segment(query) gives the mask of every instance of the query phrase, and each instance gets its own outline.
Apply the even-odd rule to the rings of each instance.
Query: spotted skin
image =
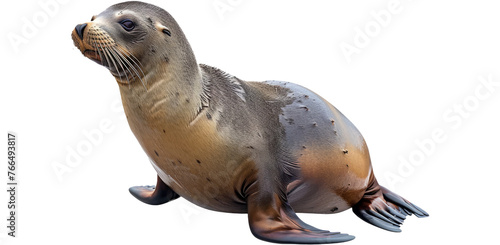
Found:
[[[361,199],[368,185],[369,176],[372,172],[367,146],[362,136],[353,124],[337,109],[317,94],[299,85],[287,82],[269,81],[268,84],[283,87],[290,90],[288,96],[293,98],[293,103],[284,107],[280,117],[280,121],[286,131],[286,140],[288,146],[300,165],[301,173],[301,179],[292,183],[288,187],[288,197],[292,207],[298,212],[317,213],[324,213],[341,212],[351,207]]]

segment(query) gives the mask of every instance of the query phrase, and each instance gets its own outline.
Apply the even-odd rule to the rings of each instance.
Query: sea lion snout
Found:
[[[123,43],[132,43],[131,38],[138,42],[143,40],[144,36],[139,35],[147,32],[135,31],[139,28],[133,28],[134,24],[131,20],[127,19],[121,23],[115,23],[114,20],[110,20],[106,11],[102,18],[99,22],[94,20],[98,17],[93,16],[91,21],[76,25],[71,34],[74,44],[84,56],[101,65],[107,68],[116,79],[118,83],[128,85],[136,80],[141,82],[145,87],[143,67],[141,61],[133,54],[135,50],[131,50]],[[134,34],[128,34],[126,33],[134,31]],[[120,25],[123,28],[115,28]],[[126,24],[124,22],[131,22]]]
[[[87,23],[83,23],[85,24],[80,24],[75,27],[75,30],[81,40],[83,40],[83,35],[85,27],[86,29]]]

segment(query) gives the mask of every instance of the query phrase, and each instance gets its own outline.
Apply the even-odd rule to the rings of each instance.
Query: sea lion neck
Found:
[[[148,69],[144,76],[145,86],[140,82],[133,82],[131,85],[119,84],[120,92],[122,98],[122,102],[130,125],[139,123],[148,122],[151,124],[167,124],[173,127],[187,127],[207,102],[204,98],[207,98],[202,73],[198,65],[189,68],[177,66],[170,66],[160,66],[152,69]],[[150,127],[153,125],[146,125]]]

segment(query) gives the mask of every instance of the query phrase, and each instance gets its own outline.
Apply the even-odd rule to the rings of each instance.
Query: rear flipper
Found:
[[[136,186],[129,188],[130,193],[139,200],[145,203],[152,205],[158,205],[166,203],[179,197],[179,195],[175,192],[167,185],[161,180],[159,176],[157,178],[157,186]]]
[[[373,185],[369,188],[361,200],[353,208],[353,212],[361,219],[373,225],[386,230],[394,232],[401,232],[400,226],[403,222],[407,215],[415,214],[416,216],[420,218],[429,216],[427,212],[398,195],[379,185],[375,181]]]

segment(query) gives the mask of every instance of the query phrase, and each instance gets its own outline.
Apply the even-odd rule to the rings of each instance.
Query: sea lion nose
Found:
[[[84,24],[80,24],[75,27],[75,29],[77,33],[81,40],[82,39],[83,41],[83,34],[84,30],[87,25],[85,22]]]

